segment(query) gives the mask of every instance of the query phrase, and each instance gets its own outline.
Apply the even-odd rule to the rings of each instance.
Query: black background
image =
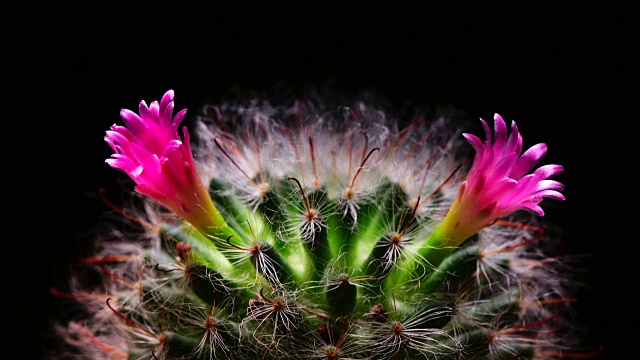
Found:
[[[625,249],[634,242],[612,234],[626,223],[617,219],[622,208],[611,202],[627,196],[625,189],[634,169],[621,169],[625,155],[623,135],[634,127],[627,109],[635,100],[631,78],[638,70],[632,51],[639,41],[628,10],[595,8],[561,9],[500,8],[492,9],[448,9],[393,6],[301,4],[276,7],[264,4],[208,5],[188,10],[169,3],[143,9],[126,5],[40,5],[6,12],[8,23],[3,35],[8,45],[3,70],[10,95],[4,119],[5,157],[5,210],[11,214],[5,252],[10,263],[3,271],[15,284],[3,295],[17,301],[17,307],[5,307],[13,335],[30,346],[14,348],[21,358],[40,358],[41,351],[55,342],[50,337],[49,319],[59,310],[48,288],[64,282],[68,265],[89,248],[86,235],[108,208],[98,199],[97,190],[105,187],[116,201],[120,175],[103,162],[112,153],[102,137],[111,124],[118,122],[121,107],[136,110],[139,100],[158,100],[168,88],[176,91],[176,107],[195,115],[203,101],[219,101],[240,89],[262,90],[277,87],[331,86],[349,95],[372,87],[397,107],[405,105],[454,106],[475,117],[490,119],[495,112],[517,121],[527,147],[542,141],[550,146],[543,163],[564,164],[565,172],[556,178],[565,184],[566,202],[543,201],[553,221],[564,224],[571,253],[588,254],[582,264],[589,271],[583,278],[592,287],[580,302],[581,320],[591,324],[593,342],[605,347],[601,359],[632,353],[617,344],[623,330],[613,325],[614,317],[630,319],[622,310],[631,298],[612,276],[622,273]]]

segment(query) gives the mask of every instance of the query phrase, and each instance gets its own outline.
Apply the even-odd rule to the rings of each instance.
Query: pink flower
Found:
[[[151,198],[169,209],[201,230],[214,226],[220,216],[197,172],[190,146],[189,134],[185,126],[183,129],[184,143],[178,134],[178,128],[186,113],[186,108],[173,116],[174,104],[174,91],[168,90],[159,102],[153,101],[149,107],[143,100],[139,106],[139,115],[127,109],[122,109],[120,114],[126,126],[113,125],[106,133],[105,140],[115,152],[106,162],[112,167],[124,171],[136,182],[136,191]]]
[[[514,121],[511,126],[511,133],[507,134],[506,124],[500,115],[494,114],[494,139],[489,125],[481,118],[487,140],[483,142],[473,134],[463,134],[476,151],[474,162],[466,180],[461,186],[456,198],[438,231],[440,237],[446,240],[447,245],[457,246],[466,239],[501,218],[523,209],[543,217],[544,212],[538,204],[545,198],[564,200],[564,196],[558,191],[564,189],[561,183],[548,179],[562,172],[564,167],[557,165],[544,165],[529,173],[546,153],[548,147],[543,143],[536,144],[522,154],[522,138]]]

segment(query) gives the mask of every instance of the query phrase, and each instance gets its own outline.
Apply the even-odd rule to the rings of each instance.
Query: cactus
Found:
[[[53,289],[53,294],[70,302],[71,319],[56,326],[65,344],[62,357],[85,359],[519,359],[585,358],[594,355],[583,347],[571,318],[576,286],[570,261],[559,254],[554,239],[541,223],[543,198],[564,200],[561,183],[550,179],[564,170],[559,164],[536,167],[548,148],[540,143],[523,152],[523,140],[514,121],[509,129],[500,115],[494,115],[493,127],[480,118],[486,139],[462,132],[451,119],[416,117],[405,125],[373,104],[358,102],[331,109],[311,100],[280,106],[256,100],[207,107],[195,121],[197,138],[192,142],[186,126],[179,128],[187,110],[174,114],[174,92],[169,90],[159,101],[139,103],[139,114],[125,109],[120,112],[126,126],[112,125],[104,138],[115,152],[106,162],[135,182],[134,205],[125,210],[112,205],[124,222],[99,238],[95,255],[80,260],[67,289]]]

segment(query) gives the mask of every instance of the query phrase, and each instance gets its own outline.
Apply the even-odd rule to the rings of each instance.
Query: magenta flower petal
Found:
[[[521,151],[522,145],[522,138],[517,129],[515,122],[512,122],[511,126],[512,130],[507,144],[507,148],[505,149],[505,153],[518,153]]]
[[[557,200],[565,200],[565,197],[559,192],[555,190],[541,190],[543,191],[538,191],[536,194],[537,196],[549,198]]]
[[[509,173],[513,167],[518,157],[518,155],[514,153],[502,157],[495,166],[494,171],[494,178],[500,179],[505,178]]]
[[[544,216],[544,214],[545,214],[543,210],[537,203],[532,202],[530,203],[524,203],[521,205],[521,209],[530,212],[539,216]]]
[[[559,182],[548,179],[562,172],[564,167],[557,165],[545,165],[538,168],[533,173],[529,173],[538,163],[547,152],[547,144],[540,143],[531,147],[522,154],[522,139],[515,122],[511,123],[510,134],[502,117],[495,113],[493,134],[487,122],[480,118],[487,139],[483,143],[477,136],[470,134],[462,134],[476,151],[474,161],[466,180],[462,185],[457,197],[436,234],[446,239],[447,244],[456,246],[466,239],[499,219],[519,210],[525,210],[541,216],[545,214],[539,204],[545,198],[564,200],[564,196],[560,192],[564,186]]]
[[[136,184],[135,190],[155,200],[203,231],[220,224],[222,220],[197,172],[189,143],[188,131],[184,130],[185,142],[178,136],[178,127],[186,115],[186,108],[173,117],[174,103],[174,93],[170,90],[165,93],[160,102],[154,101],[148,106],[144,100],[139,103],[139,115],[127,109],[122,109],[120,113],[126,127],[114,125],[106,133],[105,140],[115,152],[106,162],[112,167],[127,173]]]
[[[546,189],[555,190],[562,190],[564,189],[564,185],[554,180],[542,180],[538,182],[538,189],[536,190],[548,190]]]
[[[484,148],[482,140],[476,136],[472,134],[462,133],[464,134],[462,134],[472,146],[476,152],[476,157],[481,157],[484,150]]]
[[[516,178],[524,176],[527,173],[535,166],[546,153],[547,147],[545,143],[540,143],[535,145],[530,148],[521,156],[513,170],[510,176]]]
[[[542,178],[545,179],[552,177],[560,173],[564,170],[562,166],[558,165],[544,165],[546,166],[542,166],[536,170],[535,169],[535,174],[536,174]]]
[[[128,128],[134,133],[142,133],[146,130],[146,126],[144,122],[138,115],[131,111],[127,109],[121,109],[120,115],[123,120]]]
[[[507,128],[505,123],[503,119],[496,113],[494,123],[495,135],[495,139],[493,144],[493,148],[494,154],[502,153],[506,144],[507,134]]]

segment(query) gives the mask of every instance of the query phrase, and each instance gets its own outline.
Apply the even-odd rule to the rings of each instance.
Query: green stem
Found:
[[[439,226],[436,230],[427,240],[423,246],[419,249],[418,253],[431,267],[436,268],[452,253],[457,249],[459,244],[453,244],[451,240],[446,236],[442,226]]]
[[[220,274],[227,279],[237,279],[237,274],[238,268],[223,255],[213,242],[199,231],[193,227],[186,224],[182,227],[169,224],[163,223],[160,228],[171,237],[178,241],[186,243],[190,245],[193,251],[194,261]],[[234,282],[235,287],[245,287],[249,284],[251,279],[245,279],[242,284]]]
[[[470,246],[461,249],[442,261],[436,270],[431,273],[421,285],[420,289],[421,293],[428,294],[436,292],[442,292],[447,293],[454,292],[456,288],[466,280],[476,271],[479,249],[477,246]]]

